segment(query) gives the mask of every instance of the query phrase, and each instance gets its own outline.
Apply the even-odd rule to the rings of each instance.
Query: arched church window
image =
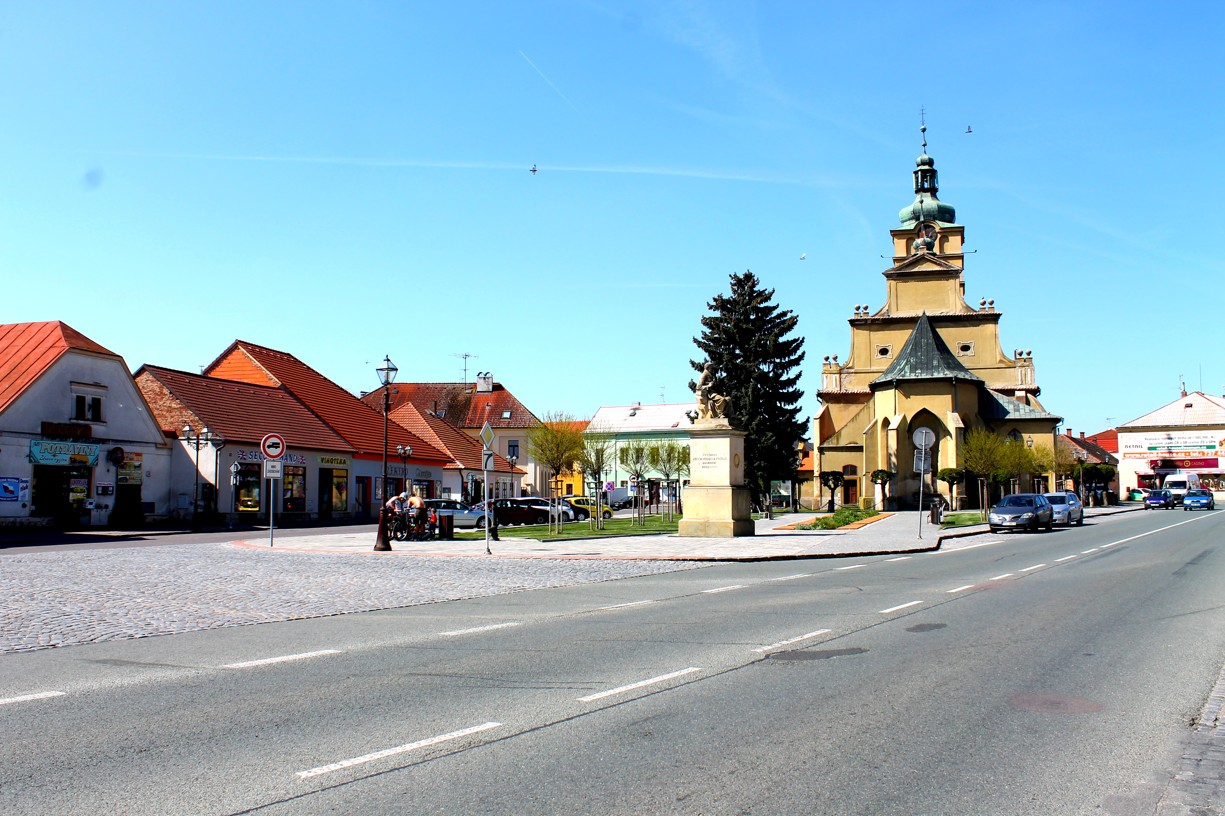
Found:
[[[857,466],[853,465],[846,465],[842,467],[842,472],[844,476],[857,476]]]

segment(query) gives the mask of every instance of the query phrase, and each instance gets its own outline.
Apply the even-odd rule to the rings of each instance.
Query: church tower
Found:
[[[1031,352],[1018,349],[1008,356],[999,342],[1000,313],[992,300],[982,299],[975,308],[965,301],[964,266],[965,227],[957,223],[955,207],[938,199],[939,185],[934,159],[927,154],[926,127],[922,126],[922,152],[913,171],[914,201],[899,212],[900,226],[890,230],[894,263],[882,273],[886,282],[884,303],[874,311],[866,304],[853,306],[850,352],[844,362],[836,355],[824,357],[815,426],[820,471],[837,470],[846,477],[839,503],[853,503],[875,494],[879,507],[881,497],[870,477],[874,470],[897,472],[889,492],[903,508],[919,493],[919,474],[915,472],[913,436],[918,428],[929,428],[936,438],[931,474],[925,482],[924,494],[935,490],[934,473],[942,468],[960,466],[959,448],[966,430],[978,427],[1053,450],[1055,430],[1061,418],[1048,413],[1040,403]]]

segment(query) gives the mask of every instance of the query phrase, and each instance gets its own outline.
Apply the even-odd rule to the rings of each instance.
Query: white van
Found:
[[[1176,505],[1181,505],[1184,497],[1188,490],[1201,488],[1201,484],[1197,474],[1190,473],[1168,474],[1163,483],[1163,489],[1169,491],[1173,497]]]

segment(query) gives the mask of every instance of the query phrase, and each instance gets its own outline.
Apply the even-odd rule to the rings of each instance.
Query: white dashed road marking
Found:
[[[946,591],[947,594],[951,594],[971,589],[976,585],[971,584],[969,585],[965,585],[952,589]]]
[[[832,632],[828,629],[821,629],[793,638],[751,650],[756,653],[763,653],[778,648]]]
[[[592,702],[607,697],[630,691],[690,674],[701,671],[698,667],[690,667],[685,669],[659,676],[588,696],[577,698],[581,702]]]
[[[414,750],[431,746],[502,726],[497,722],[487,722],[479,725],[442,735],[395,747],[296,773],[299,778],[305,779]]]
[[[602,611],[620,609],[651,604],[655,602],[652,600],[643,600],[639,601],[630,602],[598,608]]]
[[[253,660],[223,665],[221,668],[232,669],[240,669],[303,660],[326,655],[341,654],[341,650],[322,650],[311,652]]]
[[[888,614],[903,609],[922,604],[924,601],[913,601],[910,602],[879,611],[879,614]]]
[[[728,586],[704,590],[703,589],[702,594],[708,594],[719,593],[738,589],[747,587],[744,585],[731,585]]]
[[[991,581],[1000,580],[1009,577],[1013,575],[1013,573],[1007,573],[1000,575],[996,576],[990,579]]]
[[[66,695],[66,692],[54,691],[35,693],[8,698],[0,699],[0,705],[16,704],[17,703],[53,698]]]
[[[502,623],[443,632],[439,635],[446,637],[452,637],[470,634],[492,631],[521,625],[521,622],[507,622]]]
[[[865,564],[855,564],[857,565],[852,565],[840,567],[835,568],[836,571],[843,571],[856,569],[865,567]]]
[[[1038,564],[1019,570],[1023,573],[1038,569],[1047,566],[1046,564],[1042,563]]]
[[[771,581],[788,581],[808,577],[812,577],[813,573],[802,573],[790,575],[769,579]]]

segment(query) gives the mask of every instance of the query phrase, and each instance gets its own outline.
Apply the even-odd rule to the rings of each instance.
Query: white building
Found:
[[[1183,395],[1167,405],[1118,427],[1119,486],[1123,493],[1134,487],[1158,487],[1165,476],[1176,473],[1196,473],[1206,485],[1215,490],[1225,490],[1225,398],[1196,392]]]

